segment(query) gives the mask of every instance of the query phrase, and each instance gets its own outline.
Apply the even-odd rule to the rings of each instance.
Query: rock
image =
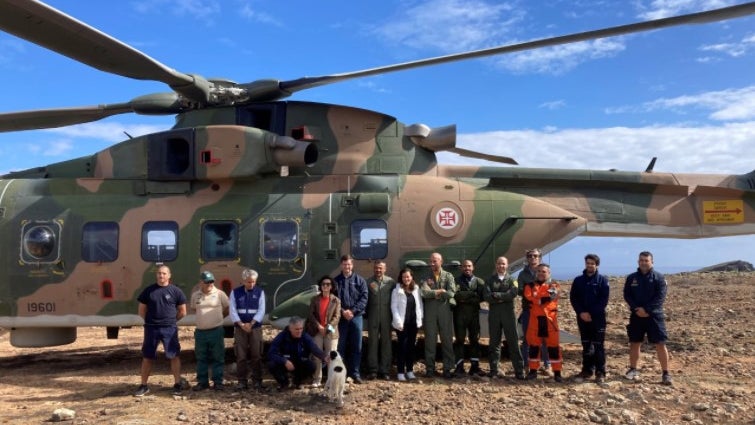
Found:
[[[717,272],[724,271],[729,272],[733,271],[738,272],[750,272],[755,271],[753,264],[745,261],[739,260],[721,263],[702,268],[694,272]]]
[[[51,422],[72,421],[75,417],[75,411],[70,409],[62,408],[58,408],[53,411],[51,418]]]

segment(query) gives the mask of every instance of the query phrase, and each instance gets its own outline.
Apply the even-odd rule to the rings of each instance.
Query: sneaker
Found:
[[[320,382],[314,382],[311,384],[311,388],[316,389],[321,387],[321,386]]]
[[[363,384],[364,381],[362,379],[360,375],[354,375],[352,378],[353,382],[356,384]]]
[[[515,374],[515,379],[518,380],[525,380],[526,378],[525,374],[523,372],[519,372]]]
[[[178,396],[182,395],[183,386],[182,383],[177,383],[173,385],[172,390],[172,394],[176,396]]]
[[[669,373],[668,374],[667,372],[662,374],[662,378],[661,383],[664,385],[671,386],[673,385],[673,381]]]
[[[140,385],[134,394],[135,397],[141,397],[149,393],[150,391],[149,387],[146,385]]]
[[[584,382],[592,377],[592,373],[590,372],[583,371],[574,377],[574,382],[578,383],[582,383]]]
[[[624,377],[628,380],[638,380],[640,377],[640,373],[635,369],[637,368],[629,368]]]
[[[555,375],[554,374],[550,366],[551,365],[542,365],[539,370],[540,374],[544,375],[545,376],[552,377]]]
[[[530,370],[526,377],[526,380],[533,380],[537,379],[538,375],[538,371],[536,370]]]
[[[406,382],[407,380],[406,374],[400,373],[398,374],[397,375],[397,380],[400,382]]]
[[[597,384],[603,384],[605,381],[605,373],[599,372],[596,373],[595,382]]]
[[[405,374],[407,375],[405,375],[408,380],[415,380],[416,378],[415,374],[411,371],[410,371]]]
[[[210,388],[209,384],[205,383],[199,383],[192,387],[192,391],[200,391],[207,390]]]

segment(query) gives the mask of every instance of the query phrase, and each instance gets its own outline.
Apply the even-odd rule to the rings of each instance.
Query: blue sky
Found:
[[[755,16],[719,23],[681,27],[369,77],[299,92],[292,99],[344,104],[390,113],[406,124],[422,122],[431,126],[457,124],[459,147],[515,157],[523,167],[539,167],[643,170],[654,155],[658,157],[655,171],[741,174],[755,168]],[[637,0],[622,2],[590,0],[512,1],[447,0],[359,2],[349,1],[154,0],[96,3],[55,0],[48,3],[180,71],[244,82],[270,77],[283,80],[353,71],[407,61],[699,11],[742,2],[715,0]],[[109,75],[0,32],[0,77],[4,82],[0,112],[123,102],[143,94],[168,91],[162,84]],[[659,271],[701,266],[738,259],[754,262],[754,236],[698,240],[577,238],[545,258],[557,269],[579,272],[585,252],[596,252],[603,257],[603,270],[628,271],[634,267],[639,250],[653,250]],[[170,127],[173,118],[120,115],[95,123],[52,130],[0,134],[1,172],[38,166],[96,152],[125,138],[124,131],[134,136]],[[442,154],[444,163],[491,164]]]

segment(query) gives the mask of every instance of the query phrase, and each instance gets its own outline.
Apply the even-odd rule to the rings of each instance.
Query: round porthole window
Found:
[[[43,259],[49,256],[53,251],[56,244],[54,231],[46,226],[40,226],[42,225],[33,227],[26,232],[24,236],[24,245],[26,250],[29,255],[37,259]]]

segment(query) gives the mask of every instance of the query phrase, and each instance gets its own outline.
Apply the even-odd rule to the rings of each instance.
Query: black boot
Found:
[[[465,372],[464,368],[463,361],[459,361],[458,363],[457,361],[456,367],[454,373],[457,375],[463,375]]]
[[[477,361],[472,361],[471,363],[471,367],[468,373],[472,376],[476,375],[480,375],[481,371],[479,367],[479,362]]]

